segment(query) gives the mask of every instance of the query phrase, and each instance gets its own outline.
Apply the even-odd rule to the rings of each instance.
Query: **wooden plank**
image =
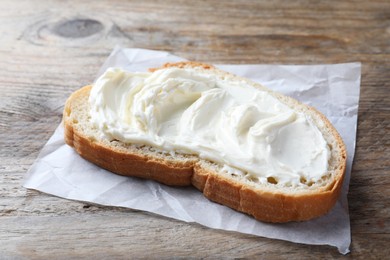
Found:
[[[284,258],[340,257],[336,249],[326,246],[308,246],[210,229],[132,210],[105,207],[65,200],[20,187],[25,173],[61,120],[63,104],[68,95],[76,89],[92,82],[97,71],[115,45],[170,51],[185,58],[214,63],[253,63],[310,64],[361,61],[363,65],[356,156],[354,162],[349,195],[352,235],[351,257],[386,258],[390,252],[388,245],[390,241],[390,162],[390,109],[389,83],[390,79],[390,3],[386,1],[209,1],[158,1],[154,0],[136,1],[101,1],[90,3],[86,1],[19,1],[1,0],[0,13],[0,258],[95,258],[154,257],[169,258],[173,256],[201,258],[251,257]]]

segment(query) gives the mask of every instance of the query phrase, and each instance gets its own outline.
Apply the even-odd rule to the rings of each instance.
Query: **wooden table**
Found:
[[[390,255],[390,64],[390,1],[243,1],[90,1],[22,1],[0,0],[0,7],[0,259],[17,258],[45,259],[56,258],[119,258],[142,257],[169,258],[173,257],[216,258],[248,257],[253,258],[342,258],[335,248],[324,246],[310,246],[211,229],[133,210],[100,206],[66,200],[20,187],[26,172],[61,120],[64,101],[71,92],[92,81],[99,68],[115,45],[168,51],[189,59],[214,63],[250,63],[315,64],[359,61],[363,63],[356,153],[351,180],[349,195],[352,241],[350,257],[383,259]]]

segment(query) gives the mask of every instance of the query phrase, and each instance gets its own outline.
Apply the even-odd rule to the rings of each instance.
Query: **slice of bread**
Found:
[[[195,155],[172,153],[147,145],[124,143],[115,140],[111,141],[100,138],[101,134],[90,121],[90,109],[88,100],[91,86],[86,86],[73,93],[66,102],[63,118],[66,143],[74,148],[85,159],[105,169],[117,174],[154,180],[163,184],[177,186],[183,186],[192,185],[204,193],[207,198],[213,201],[251,215],[258,220],[268,222],[283,222],[308,220],[325,214],[334,206],[340,193],[346,166],[346,150],[342,139],[326,117],[315,109],[286,96],[273,92],[258,84],[234,75],[221,71],[210,65],[191,62],[183,62],[172,64],[165,64],[160,70],[168,67],[187,68],[192,68],[205,73],[210,73],[232,81],[246,81],[251,87],[260,89],[268,92],[288,106],[301,113],[306,113],[320,130],[330,149],[328,172],[320,181],[313,183],[303,179],[301,181],[303,185],[296,187],[287,186],[277,183],[272,180],[265,184],[249,178],[224,170],[223,165],[199,158]]]

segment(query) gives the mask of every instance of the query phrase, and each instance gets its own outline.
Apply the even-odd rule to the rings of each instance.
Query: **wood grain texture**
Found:
[[[66,200],[22,188],[21,184],[26,172],[60,121],[64,102],[69,94],[78,88],[91,82],[102,63],[115,45],[170,51],[188,59],[214,63],[254,63],[311,64],[359,61],[363,64],[356,153],[349,192],[352,238],[350,258],[387,258],[390,252],[390,93],[390,1],[172,1],[145,0],[141,1],[22,1],[0,0],[0,174],[0,259],[16,258],[43,259],[55,257],[60,259],[81,258],[175,257],[214,258],[277,258],[284,259],[341,258],[336,249],[325,246],[309,246],[210,229],[128,209],[105,207]]]

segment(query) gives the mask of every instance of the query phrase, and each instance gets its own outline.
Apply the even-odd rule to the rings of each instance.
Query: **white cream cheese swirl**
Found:
[[[201,158],[217,162],[223,165],[225,170],[255,178],[258,182],[267,183],[270,177],[278,183],[295,187],[301,185],[301,179],[316,182],[327,173],[330,151],[320,131],[304,114],[296,112],[265,91],[253,87],[244,81],[236,81],[228,80],[213,74],[203,73],[194,69],[169,68],[158,70],[152,73],[136,73],[126,72],[120,69],[110,68],[95,83],[90,93],[91,121],[101,131],[102,137],[127,143],[147,144],[164,150],[198,155]]]

